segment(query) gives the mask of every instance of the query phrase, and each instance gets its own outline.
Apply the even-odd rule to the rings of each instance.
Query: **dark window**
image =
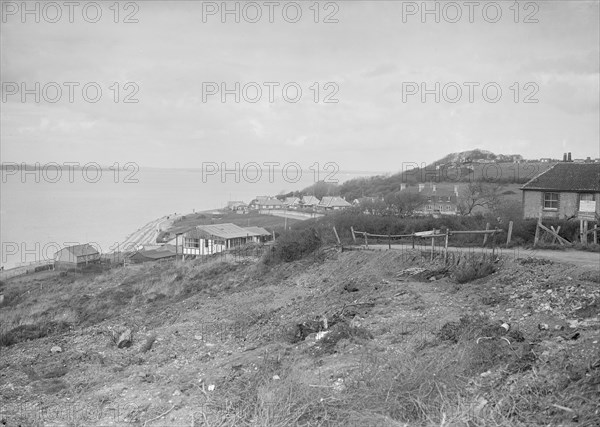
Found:
[[[559,198],[559,194],[557,193],[544,193],[544,206],[543,204],[544,209],[558,209]]]
[[[200,239],[186,238],[185,238],[184,242],[184,246],[188,248],[198,248],[200,247],[199,240]]]

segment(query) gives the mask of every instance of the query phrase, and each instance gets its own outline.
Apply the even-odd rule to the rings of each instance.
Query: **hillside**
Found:
[[[346,181],[340,185],[318,183],[305,189],[297,194],[314,194],[321,197],[325,195],[340,195],[348,200],[352,200],[366,196],[371,197],[386,196],[401,190],[401,183],[412,187],[420,183],[426,183],[433,182],[450,186],[457,185],[461,186],[469,182],[484,180],[490,181],[505,185],[523,184],[538,174],[548,169],[553,163],[532,161],[522,162],[522,156],[497,154],[483,150],[476,149],[467,151],[449,154],[438,160],[428,165],[420,165],[410,162],[406,162],[401,166],[402,170],[392,175],[382,175],[357,178]]]
[[[322,251],[305,259],[268,267],[256,259],[244,257],[123,267],[100,273],[44,273],[12,280],[4,285],[5,305],[1,307],[0,420],[5,425],[260,426],[476,426],[595,425],[600,415],[599,272],[545,260],[507,258],[493,262],[494,274],[463,284],[466,270],[455,266],[457,259],[469,266],[487,261],[482,259],[454,258],[452,264],[432,263],[418,252]]]

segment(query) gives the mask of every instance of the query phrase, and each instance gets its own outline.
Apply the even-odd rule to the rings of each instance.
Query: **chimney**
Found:
[[[568,152],[568,160],[566,161],[571,162],[572,162],[571,152]]]
[[[567,162],[567,153],[564,153],[563,156],[563,162]]]
[[[418,184],[418,191],[421,192],[424,188],[425,184]]]

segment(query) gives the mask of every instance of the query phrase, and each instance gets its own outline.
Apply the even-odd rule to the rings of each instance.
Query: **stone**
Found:
[[[59,346],[53,346],[50,351],[52,352],[50,353],[58,353],[62,352],[62,348]]]
[[[126,329],[120,336],[117,342],[117,347],[119,348],[123,348],[130,347],[132,344],[132,333],[130,329]]]

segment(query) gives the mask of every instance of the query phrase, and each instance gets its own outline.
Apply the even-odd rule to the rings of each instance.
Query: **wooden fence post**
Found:
[[[353,238],[353,242],[356,243],[356,238],[355,233],[353,227],[354,226],[349,227],[351,228],[352,238]]]
[[[432,262],[434,258],[435,242],[435,237],[432,237],[431,240],[431,260]],[[433,230],[433,234],[435,234],[435,227]]]
[[[367,233],[365,232],[363,232],[364,239],[365,241],[365,245],[367,249],[368,247]]]
[[[391,250],[391,237],[389,233],[388,236],[388,249]]]
[[[539,236],[541,220],[541,212],[538,218],[538,221],[536,225],[536,229],[534,239],[534,247],[536,246],[539,240]]]
[[[447,262],[448,254],[448,247],[450,230],[448,229],[446,233],[445,239],[444,250],[444,261]]]
[[[338,245],[341,245],[341,242],[339,236],[335,227],[334,225],[333,229]]]
[[[509,224],[507,238],[506,246],[508,247],[509,243],[510,245],[512,235],[513,225],[513,221],[510,221]]]
[[[484,236],[483,243],[484,248],[488,239],[488,233],[485,233]],[[490,226],[490,222],[486,223],[486,231],[488,231]]]
[[[413,232],[412,237],[412,249],[416,248],[415,247],[415,236]]]
[[[598,236],[597,232],[598,228],[598,224],[597,223],[593,231],[593,242],[594,244],[598,244]]]

